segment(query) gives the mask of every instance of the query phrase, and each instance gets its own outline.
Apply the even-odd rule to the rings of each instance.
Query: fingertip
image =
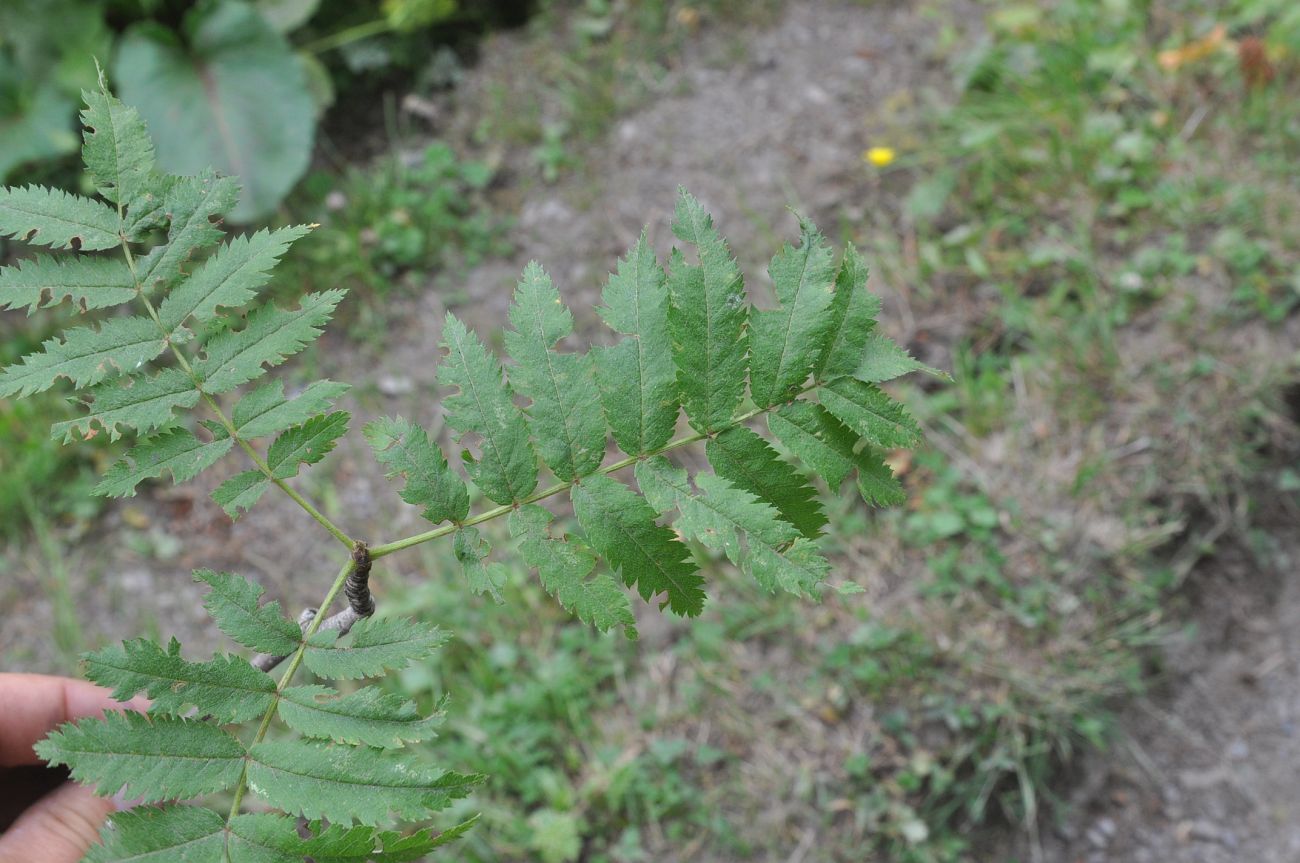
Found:
[[[116,808],[113,801],[95,795],[89,789],[74,783],[67,783],[46,795],[26,810],[0,838],[0,861],[41,861],[45,863],[77,863],[98,840],[103,822]]]

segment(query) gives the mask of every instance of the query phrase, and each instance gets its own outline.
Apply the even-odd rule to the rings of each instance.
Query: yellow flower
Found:
[[[892,163],[896,157],[896,153],[894,149],[889,147],[875,146],[863,152],[863,160],[877,167],[885,167]]]

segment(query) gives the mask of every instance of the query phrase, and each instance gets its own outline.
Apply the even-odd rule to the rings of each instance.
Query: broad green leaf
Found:
[[[209,166],[239,177],[246,191],[244,202],[231,215],[241,223],[270,213],[307,168],[312,148],[314,132],[313,104],[302,67],[286,40],[247,3],[197,4],[184,19],[185,40],[156,25],[144,24],[129,29],[121,39],[113,69],[122,100],[137,107],[153,131],[161,166],[172,173],[190,174]]]
[[[229,822],[229,863],[301,863],[305,858],[318,863],[415,863],[440,846],[453,841],[474,825],[475,818],[440,833],[425,829],[409,836],[390,831],[380,831],[365,825],[351,826],[332,824],[315,834],[304,838],[299,832],[297,818],[272,813],[251,813],[237,816]]]
[[[449,353],[438,370],[438,379],[443,386],[456,387],[460,392],[444,400],[448,424],[460,434],[460,441],[471,431],[481,438],[481,456],[466,465],[471,477],[489,499],[502,504],[521,500],[536,488],[538,476],[536,457],[530,442],[525,416],[515,405],[499,364],[458,318],[448,312],[444,326],[442,343]]]
[[[216,655],[210,662],[190,662],[180,656],[180,643],[172,639],[166,650],[150,640],[141,638],[87,654],[83,659],[87,678],[102,686],[112,688],[115,700],[126,701],[142,691],[151,699],[150,714],[182,715],[191,706],[223,723],[246,721],[261,716],[274,701],[276,689],[275,680],[240,657]]]
[[[186,272],[197,251],[218,242],[223,234],[214,221],[229,212],[239,198],[239,184],[231,177],[220,177],[206,169],[193,176],[176,177],[155,192],[153,200],[161,209],[154,216],[165,216],[169,221],[167,243],[154,248],[136,263],[136,272],[139,285],[147,292],[160,284],[170,286]],[[153,221],[146,216],[138,215],[137,222]],[[144,226],[137,224],[134,229],[139,230]]]
[[[240,576],[203,569],[194,572],[195,580],[207,584],[211,589],[205,598],[204,605],[220,629],[232,639],[254,650],[274,655],[287,655],[294,652],[301,642],[301,633],[298,625],[282,617],[278,600],[260,606],[258,601],[264,591],[260,586]]]
[[[774,436],[827,483],[832,490],[837,490],[853,468],[853,453],[859,437],[819,405],[800,400],[781,407],[767,416],[768,427]]]
[[[470,504],[468,490],[463,480],[451,470],[440,448],[430,440],[424,429],[400,417],[379,419],[367,425],[364,434],[374,451],[377,459],[386,469],[386,476],[391,479],[401,477],[406,481],[399,494],[403,501],[423,508],[422,517],[436,524],[445,520],[460,522],[468,515]]]
[[[220,247],[164,299],[157,311],[163,327],[170,333],[192,318],[197,321],[206,321],[215,317],[219,308],[236,308],[249,302],[270,278],[270,272],[292,243],[309,233],[310,226],[298,225],[270,231],[264,229],[251,235],[236,237]]]
[[[17,395],[23,397],[46,390],[55,384],[59,378],[68,378],[77,389],[97,383],[107,377],[132,373],[142,364],[157,357],[166,349],[167,343],[153,321],[145,317],[120,317],[105,319],[98,329],[87,327],[74,328],[63,333],[63,340],[52,338],[43,343],[44,351],[27,355],[17,364],[7,367],[0,374],[0,398]]]
[[[545,271],[536,261],[528,264],[517,287],[508,315],[514,329],[505,332],[506,347],[516,364],[510,373],[515,390],[531,400],[530,421],[539,455],[561,481],[568,481],[589,474],[599,467],[605,452],[605,427],[599,400],[592,397],[594,385],[588,356],[554,351],[553,346],[572,333],[573,319]]]
[[[907,351],[892,340],[880,333],[874,332],[869,335],[860,358],[860,364],[852,373],[855,378],[870,383],[879,383],[891,380],[915,371],[920,371],[945,379],[951,379],[945,372],[922,363],[912,357]]]
[[[810,221],[800,219],[801,239],[798,249],[787,245],[772,259],[769,269],[780,309],[750,312],[751,367],[751,393],[756,406],[768,407],[787,400],[802,389],[823,351],[829,346],[832,320],[826,312],[834,297],[835,270],[832,251],[822,235]]]
[[[16,266],[0,268],[0,307],[15,309],[26,305],[29,315],[39,307],[49,308],[68,298],[83,310],[101,309],[128,302],[136,296],[134,279],[125,261],[119,258],[96,256],[67,256],[58,258],[41,255],[18,262]]]
[[[482,780],[480,776],[462,775],[424,765],[404,753],[305,741],[260,742],[251,749],[247,775],[250,789],[288,812],[345,824],[355,821],[373,825],[387,820],[391,811],[401,818],[416,820],[447,807],[452,800],[464,797]]]
[[[369,617],[355,623],[349,635],[339,639],[336,631],[318,631],[309,638],[304,658],[307,668],[318,676],[331,679],[355,679],[380,675],[387,670],[398,670],[426,658],[447,642],[450,636],[436,626],[412,620]]]
[[[905,448],[915,445],[920,436],[920,431],[914,420],[901,404],[893,400],[878,386],[851,378],[840,378],[820,388],[819,397],[824,407],[852,430],[872,444],[885,448]]]
[[[100,385],[88,391],[91,400],[87,415],[52,426],[52,436],[69,444],[74,438],[74,431],[86,440],[97,433],[94,426],[108,433],[111,440],[120,438],[119,426],[125,426],[143,434],[172,423],[175,408],[190,408],[197,404],[200,395],[189,376],[179,369],[167,367],[153,377],[135,376]]]
[[[901,504],[906,501],[906,493],[890,467],[886,464],[880,453],[870,447],[866,447],[855,456],[855,463],[858,469],[858,487],[861,495],[867,503],[877,506],[889,506]]]
[[[154,165],[154,147],[144,124],[135,108],[127,106],[106,91],[89,90],[82,93],[86,108],[80,113],[84,128],[82,156],[88,172],[101,196],[112,202],[125,206],[145,189]]]
[[[709,440],[706,446],[706,456],[717,474],[775,507],[782,517],[810,539],[815,539],[827,521],[816,492],[790,464],[782,460],[766,441],[747,427],[732,428]]]
[[[268,367],[277,366],[318,338],[345,292],[337,289],[305,295],[297,309],[286,310],[267,304],[252,312],[246,325],[240,330],[223,332],[207,343],[204,357],[193,366],[208,393],[215,394],[225,392],[263,375]]]
[[[771,506],[749,493],[712,474],[698,474],[695,478],[698,493],[692,489],[685,470],[673,466],[661,456],[638,463],[636,470],[638,484],[652,505],[662,512],[676,507],[680,515],[674,525],[681,533],[711,548],[723,551],[732,562],[740,566],[768,591],[785,590],[800,596],[815,595],[829,568],[829,564],[811,541],[804,537]],[[746,536],[747,552],[741,552],[738,531]]]
[[[568,538],[554,539],[550,534],[551,513],[536,504],[529,504],[512,512],[508,519],[511,535],[519,544],[520,554],[529,566],[537,568],[542,585],[564,608],[584,622],[603,632],[620,625],[629,639],[637,638],[637,628],[627,595],[614,578],[604,573],[590,577],[596,565],[596,556],[575,540]]]
[[[223,818],[211,810],[194,806],[176,805],[163,808],[139,807],[112,815],[101,831],[101,844],[91,847],[83,863],[220,863],[225,843]]]
[[[679,239],[696,246],[700,264],[688,265],[680,252],[674,251],[668,281],[670,293],[669,328],[677,379],[689,423],[698,432],[709,432],[730,422],[744,392],[748,346],[746,329],[747,307],[742,277],[728,247],[713,227],[712,219],[689,193],[680,189],[672,231]]]
[[[879,299],[867,291],[868,268],[853,245],[849,244],[845,249],[835,284],[835,294],[828,313],[830,338],[814,369],[814,378],[819,382],[850,374],[859,367],[867,339],[874,327],[881,305]]]
[[[147,717],[137,712],[107,712],[102,719],[84,719],[62,725],[34,747],[40,759],[55,765],[67,765],[76,781],[94,786],[99,794],[107,796],[123,791],[126,798],[138,797],[144,802],[187,798],[228,789],[239,780],[246,753],[240,742],[217,726],[195,720],[164,716]]]
[[[491,551],[491,547],[481,536],[476,527],[463,527],[456,531],[453,542],[453,550],[471,589],[477,594],[489,594],[497,604],[504,602],[500,592],[504,586],[508,574],[500,563],[485,562]]]
[[[674,430],[678,411],[678,393],[668,328],[668,298],[666,278],[643,232],[635,247],[619,262],[616,274],[611,275],[601,297],[605,305],[596,309],[611,328],[628,336],[612,346],[593,348],[594,369],[606,417],[616,443],[631,456],[657,450],[668,442]]]
[[[21,89],[28,90],[24,98],[20,97],[20,104],[14,104],[12,98],[7,99],[5,114],[0,121],[0,180],[6,179],[17,168],[27,163],[43,162],[76,151],[78,143],[77,137],[69,127],[68,119],[76,109],[76,104],[56,80],[33,80],[29,78]],[[6,90],[10,90],[14,83],[12,77],[6,84]],[[6,21],[0,21],[0,31],[6,30]],[[0,14],[7,10],[0,4]],[[13,43],[7,39],[7,49]]]
[[[296,396],[286,399],[283,392],[283,380],[275,379],[251,391],[238,402],[232,414],[232,421],[239,437],[248,440],[277,433],[304,422],[328,409],[333,401],[349,389],[349,385],[325,380],[313,382]]]
[[[24,187],[0,188],[0,237],[12,237],[33,245],[42,245],[58,249],[72,248],[87,251],[110,249],[120,245],[117,212],[101,202],[53,189],[31,185]]]
[[[664,603],[677,615],[696,616],[701,613],[705,596],[702,587],[703,582],[686,546],[677,540],[671,529],[655,524],[656,514],[643,498],[626,486],[604,475],[594,475],[573,486],[570,491],[575,513],[594,548],[620,570],[625,583],[636,586],[643,600],[660,593],[667,594]]]
[[[186,429],[173,429],[135,445],[107,471],[92,493],[110,497],[126,497],[135,495],[137,486],[143,481],[162,476],[164,472],[170,472],[175,484],[187,481],[215,463],[231,449],[233,441],[228,437],[204,441]]]
[[[441,712],[425,718],[421,716],[414,703],[395,694],[386,694],[375,687],[366,687],[341,697],[334,689],[317,685],[287,687],[281,694],[278,710],[281,719],[292,728],[309,737],[331,739],[337,742],[381,748],[401,747],[404,743],[426,740],[436,736],[436,730],[443,720]]]
[[[232,520],[237,519],[241,510],[246,511],[250,510],[270,487],[270,481],[258,470],[248,470],[235,475],[226,480],[211,493],[212,500],[219,504]]]

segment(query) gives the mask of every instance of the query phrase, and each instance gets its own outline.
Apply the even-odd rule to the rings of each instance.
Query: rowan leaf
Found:
[[[536,457],[531,445],[525,416],[515,405],[499,364],[459,319],[449,312],[444,325],[442,344],[449,353],[438,371],[438,380],[444,386],[458,388],[458,393],[446,398],[447,423],[459,433],[462,442],[469,433],[477,434],[481,441],[481,457],[466,463],[470,476],[488,498],[502,504],[521,500],[536,488],[538,476]]]
[[[141,806],[111,815],[101,830],[101,844],[93,846],[87,853],[83,863],[220,863],[223,854],[225,821],[220,815],[208,809],[192,806],[169,806],[162,808]]]
[[[67,765],[76,781],[94,786],[99,794],[108,796],[124,790],[124,796],[148,802],[189,797],[230,789],[240,778],[246,753],[239,741],[219,727],[200,721],[168,716],[148,717],[138,712],[107,712],[102,719],[84,719],[63,724],[35,746],[38,757],[52,765]]]
[[[599,400],[591,398],[594,385],[589,356],[554,351],[553,346],[573,332],[573,317],[562,302],[549,277],[537,262],[529,262],[517,286],[509,313],[513,329],[505,332],[506,348],[517,365],[510,371],[514,388],[531,401],[529,419],[539,455],[561,481],[568,481],[589,474],[599,467],[605,452],[605,426]]]
[[[503,602],[501,591],[507,579],[507,572],[499,562],[485,562],[491,551],[491,547],[481,536],[476,527],[462,527],[456,531],[453,542],[453,551],[472,591],[477,594],[489,594],[498,605]]]
[[[853,468],[853,453],[859,437],[819,405],[798,400],[767,414],[768,428],[776,438],[826,482],[832,490],[837,490]]]
[[[298,625],[283,618],[278,600],[260,606],[258,601],[264,591],[260,586],[238,575],[203,569],[194,572],[195,580],[206,584],[211,588],[203,603],[219,628],[229,637],[249,648],[272,655],[287,655],[294,652],[301,643],[301,632]]]
[[[815,490],[790,464],[782,460],[765,440],[748,428],[742,426],[732,428],[709,440],[706,446],[706,456],[717,474],[775,507],[782,517],[810,539],[815,539],[829,520],[823,512]]]
[[[154,166],[154,148],[144,123],[136,109],[125,105],[105,90],[89,90],[82,93],[86,108],[80,113],[84,128],[82,159],[100,195],[114,203],[126,205],[145,191]]]
[[[920,430],[915,421],[901,404],[893,400],[882,390],[873,384],[846,377],[834,380],[820,389],[819,398],[824,407],[852,430],[872,444],[885,448],[904,448],[913,446],[920,439]]]
[[[77,388],[88,386],[114,375],[132,373],[142,364],[157,357],[166,349],[167,343],[154,322],[144,316],[109,318],[97,328],[79,327],[64,332],[62,340],[54,338],[44,341],[42,352],[30,354],[0,372],[0,398],[15,396],[24,397],[49,389],[61,378],[66,378]]]
[[[861,495],[867,503],[877,506],[889,506],[901,504],[906,500],[906,493],[891,469],[879,452],[868,446],[855,456],[855,463],[858,469],[858,487]]]
[[[787,245],[772,259],[769,270],[780,306],[777,310],[752,311],[749,318],[751,347],[750,387],[753,400],[758,407],[768,407],[787,400],[802,388],[830,340],[832,319],[826,313],[834,297],[835,270],[832,249],[811,221],[800,219],[801,239],[798,249]]]
[[[155,437],[138,443],[110,468],[91,492],[96,495],[112,497],[129,497],[135,495],[137,486],[146,480],[163,476],[163,472],[171,472],[174,483],[178,484],[191,479],[223,457],[233,447],[233,439],[226,437],[202,441],[193,432],[183,429],[172,429]]]
[[[58,258],[45,255],[20,261],[14,266],[0,268],[0,307],[14,309],[27,306],[29,315],[38,308],[49,308],[69,298],[83,310],[101,309],[128,302],[136,296],[134,278],[125,262],[118,258],[83,255]]]
[[[420,819],[449,806],[452,800],[466,796],[483,777],[463,775],[425,765],[403,753],[359,747],[339,746],[313,741],[297,740],[258,743],[250,750],[247,771],[249,789],[288,812],[344,824],[354,821],[374,825],[388,818],[391,811],[401,818]]]
[[[435,524],[447,520],[454,522],[462,521],[468,514],[470,505],[468,489],[461,477],[451,470],[440,448],[430,440],[424,429],[399,417],[379,419],[367,425],[364,433],[379,462],[387,468],[386,475],[390,479],[401,477],[406,481],[398,496],[408,503],[423,507],[422,516]]]
[[[644,600],[662,592],[666,597],[661,604],[681,616],[696,616],[701,613],[705,596],[702,587],[703,582],[686,546],[677,539],[669,528],[656,524],[656,514],[643,498],[621,483],[603,475],[594,475],[573,486],[570,493],[576,515],[592,546],[621,572],[625,584],[636,587]]]
[[[830,337],[814,369],[814,379],[821,382],[853,373],[860,364],[866,342],[875,325],[881,306],[880,300],[867,291],[868,268],[853,245],[847,244],[835,282],[834,296],[827,314]]]
[[[366,825],[348,826],[332,824],[313,835],[303,836],[299,832],[297,819],[272,813],[252,813],[236,816],[229,824],[229,863],[301,863],[305,858],[320,863],[410,863],[424,859],[428,853],[456,839],[471,827],[477,819],[472,819],[441,833],[426,829],[409,836],[390,831],[380,831]]]
[[[349,389],[349,385],[326,380],[314,381],[301,392],[289,399],[284,396],[284,381],[276,379],[264,384],[246,395],[237,403],[231,417],[238,436],[246,441],[277,433],[304,422],[328,409],[331,403]]]
[[[87,415],[52,425],[52,436],[67,443],[74,439],[74,432],[87,439],[95,434],[94,425],[108,433],[111,440],[117,440],[121,434],[117,426],[126,426],[143,435],[173,422],[175,408],[191,408],[199,402],[200,395],[189,376],[178,368],[168,368],[151,377],[136,376],[101,384],[87,392],[91,400]]]
[[[239,657],[218,655],[208,662],[190,662],[180,656],[180,643],[172,639],[166,650],[153,641],[143,638],[123,642],[121,647],[111,646],[83,657],[86,677],[99,685],[114,689],[113,698],[125,702],[142,691],[151,701],[149,713],[181,716],[191,706],[223,723],[246,721],[262,715],[275,699],[276,685],[272,678]]]
[[[543,588],[558,601],[561,606],[584,622],[603,632],[620,625],[629,639],[637,638],[635,620],[627,595],[614,578],[604,573],[591,576],[596,564],[596,556],[574,539],[552,537],[549,528],[553,515],[540,506],[530,504],[519,508],[511,513],[508,520],[512,537],[519,542],[519,552],[528,566],[537,568]]]
[[[603,305],[596,310],[611,328],[627,336],[613,346],[592,348],[594,370],[606,418],[617,445],[629,455],[638,455],[659,449],[670,440],[675,427],[680,404],[669,336],[666,278],[643,231],[636,245],[618,264],[617,272],[611,275],[602,293]]]
[[[892,340],[880,333],[872,332],[867,339],[857,368],[851,372],[857,379],[870,383],[879,383],[891,380],[915,371],[920,371],[947,380],[951,379],[947,373],[922,363],[912,357],[907,351]]]
[[[270,487],[271,483],[260,470],[249,470],[238,473],[226,480],[211,493],[211,497],[228,515],[233,520],[238,518],[241,511],[249,511]]]
[[[330,679],[356,679],[383,674],[387,670],[398,670],[426,658],[447,642],[450,636],[436,626],[412,620],[370,617],[358,621],[347,635],[340,639],[336,631],[321,630],[309,637],[304,655],[305,665],[316,675]]]
[[[301,466],[319,463],[334,447],[338,439],[346,433],[351,414],[344,411],[338,411],[327,414],[318,415],[284,432],[273,442],[268,451],[266,462],[276,479],[287,479],[296,475]]]
[[[10,237],[34,245],[41,245],[59,249],[71,248],[86,251],[110,249],[120,245],[118,213],[101,202],[54,189],[31,185],[24,187],[0,187],[0,237]]]
[[[169,286],[182,276],[183,269],[198,251],[219,241],[223,233],[214,222],[233,208],[238,199],[239,186],[236,180],[207,171],[196,176],[176,177],[158,192],[160,211],[169,221],[167,242],[154,248],[137,262],[136,272],[139,285],[147,292],[159,285]]]
[[[336,742],[380,748],[402,747],[405,743],[433,738],[443,719],[441,712],[425,718],[421,716],[414,703],[397,695],[384,693],[376,687],[366,687],[341,697],[338,692],[326,686],[310,685],[286,688],[281,694],[278,709],[279,716],[287,725],[309,737],[330,739]]]
[[[697,432],[710,432],[729,423],[744,393],[748,344],[746,329],[747,307],[742,277],[727,245],[714,228],[712,219],[689,193],[680,188],[672,231],[680,239],[697,247],[699,265],[688,265],[680,252],[674,250],[668,280],[670,293],[669,330],[677,379],[688,421]]]

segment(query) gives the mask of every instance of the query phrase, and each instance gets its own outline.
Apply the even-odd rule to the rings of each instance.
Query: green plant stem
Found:
[[[316,633],[327,617],[326,611],[336,598],[355,567],[355,562],[350,556],[341,569],[310,623],[303,631],[301,644],[289,659],[288,664],[277,685],[275,697],[263,716],[257,731],[249,745],[249,749],[264,740],[277,709],[281,694],[290,682],[303,660],[308,639]],[[229,817],[233,818],[238,815],[240,806],[247,787],[247,764],[244,769],[236,786]]]
[[[139,297],[149,315],[161,332],[178,364],[189,377],[199,393],[230,437],[248,456],[258,470],[349,550],[355,545],[355,541],[305,498],[282,479],[276,477],[262,457],[250,443],[238,435],[235,426],[212,396],[203,389],[201,381],[186,357],[170,339],[170,334],[163,325],[153,304],[145,294],[137,278],[134,257],[127,242],[123,238],[122,247]]]
[[[300,51],[312,54],[321,54],[344,46],[353,42],[392,31],[394,28],[387,19],[377,19],[349,27],[332,34],[325,36],[301,46]]]

